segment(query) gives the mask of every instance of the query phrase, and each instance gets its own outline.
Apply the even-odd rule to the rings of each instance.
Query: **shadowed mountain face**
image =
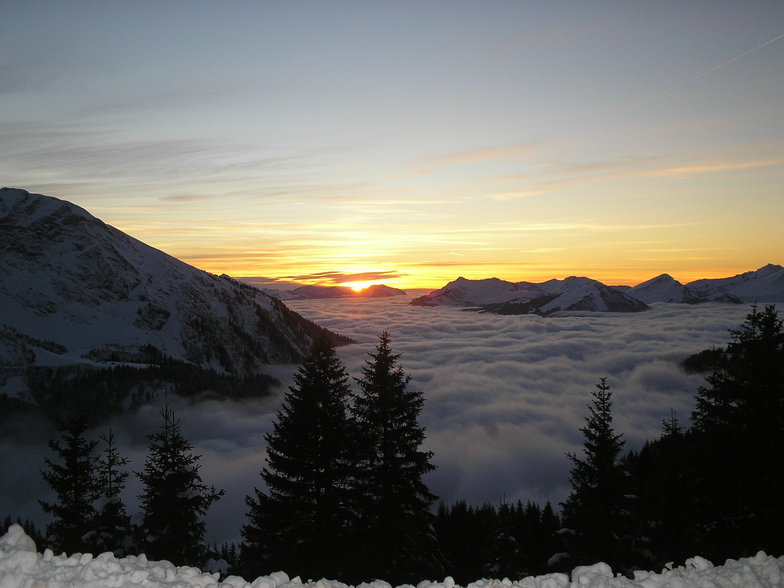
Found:
[[[201,271],[149,246],[108,225],[71,203],[6,187],[0,191],[0,291],[0,365],[11,367],[145,360],[145,350],[152,348],[164,355],[194,365],[237,376],[259,374],[265,364],[297,362],[305,355],[315,337],[325,332],[337,344],[350,342],[326,331],[292,311],[275,298],[227,276],[217,276]]]

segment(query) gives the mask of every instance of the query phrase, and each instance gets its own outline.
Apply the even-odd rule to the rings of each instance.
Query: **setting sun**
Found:
[[[360,292],[373,285],[377,283],[373,281],[358,281],[356,282],[351,282],[343,283],[342,286],[349,287],[355,292]]]

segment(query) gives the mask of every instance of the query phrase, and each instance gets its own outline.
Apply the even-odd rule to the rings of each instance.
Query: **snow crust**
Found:
[[[109,552],[95,556],[91,554],[55,555],[48,549],[42,554],[36,552],[35,544],[19,525],[12,525],[0,540],[0,588],[62,588],[76,586],[83,588],[136,587],[193,588],[349,588],[340,582],[325,580],[303,582],[299,577],[291,578],[282,571],[250,581],[231,575],[221,580],[217,573],[207,573],[193,567],[178,567],[166,561],[150,561],[143,555],[118,558]],[[660,573],[637,571],[631,579],[615,574],[606,563],[577,567],[569,575],[557,573],[515,580],[481,579],[469,584],[467,588],[689,588],[731,587],[762,588],[782,586],[784,582],[784,556],[776,558],[761,552],[754,557],[726,561],[724,565],[716,567],[704,558],[696,557],[687,560],[684,566],[665,570]],[[416,588],[458,588],[450,576],[439,582],[421,581]],[[386,581],[361,584],[358,588],[391,588]]]

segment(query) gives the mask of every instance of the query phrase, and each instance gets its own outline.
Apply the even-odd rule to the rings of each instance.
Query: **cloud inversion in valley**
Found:
[[[591,392],[600,377],[607,377],[613,393],[615,429],[623,434],[630,450],[659,435],[662,422],[673,408],[686,426],[701,377],[682,373],[677,362],[692,353],[728,342],[728,330],[738,328],[749,311],[748,305],[701,305],[655,304],[649,312],[629,314],[587,313],[547,318],[482,314],[451,308],[424,308],[407,306],[408,296],[389,299],[291,301],[291,307],[326,327],[351,337],[358,343],[338,349],[351,375],[357,376],[384,329],[389,329],[393,351],[402,354],[401,365],[412,377],[411,385],[423,391],[426,402],[420,419],[427,432],[426,448],[433,451],[437,470],[426,478],[433,492],[448,504],[461,498],[473,503],[525,500],[560,502],[567,496],[569,464],[564,452],[581,452],[583,427]],[[254,403],[219,402],[193,403],[169,397],[186,435],[202,458],[202,476],[207,483],[226,489],[226,496],[212,507],[208,519],[208,541],[238,541],[246,510],[243,498],[262,482],[258,474],[265,460],[264,433],[269,431],[283,392],[282,387],[273,397]],[[35,436],[27,434],[12,442],[6,435],[1,467],[18,473],[2,483],[3,511],[41,519],[35,498],[47,490],[39,474],[46,450],[46,436],[57,436],[56,430],[39,427]],[[157,430],[161,422],[156,407],[149,406],[136,413],[110,422],[134,472],[143,468],[147,434]],[[271,366],[271,373],[287,384],[297,366]],[[132,476],[125,496],[134,510],[138,483]]]

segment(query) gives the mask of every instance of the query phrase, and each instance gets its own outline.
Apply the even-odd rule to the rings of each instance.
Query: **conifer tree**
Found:
[[[216,490],[214,486],[208,486],[203,482],[199,473],[201,456],[192,454],[192,445],[182,435],[179,421],[172,410],[166,407],[161,410],[163,422],[159,432],[148,435],[150,443],[143,471],[136,474],[143,484],[143,492],[138,496],[143,514],[143,547],[148,557],[155,560],[166,559],[177,565],[203,565],[207,551],[204,541],[205,525],[203,518],[210,506],[224,494],[224,490]]]
[[[658,440],[646,443],[638,454],[631,453],[624,459],[631,472],[629,492],[635,497],[632,507],[638,536],[648,537],[648,560],[634,562],[641,569],[654,569],[673,561],[682,561],[693,552],[689,546],[689,530],[693,523],[695,492],[693,486],[695,456],[692,449],[691,437],[680,425],[675,412],[671,411],[671,417],[662,421],[662,434]]]
[[[60,457],[58,462],[45,457],[45,463],[48,469],[42,471],[43,478],[54,491],[58,501],[51,503],[39,500],[44,512],[53,516],[53,520],[46,526],[47,542],[51,549],[70,553],[86,551],[85,535],[91,531],[95,517],[93,502],[96,492],[96,486],[93,465],[93,451],[97,442],[86,440],[85,433],[87,428],[86,421],[82,419],[74,419],[64,427],[61,441],[49,441],[49,447]]]
[[[761,312],[754,304],[740,329],[730,331],[731,339],[718,365],[707,379],[707,385],[699,388],[692,420],[696,446],[695,453],[701,460],[699,471],[701,517],[703,524],[703,543],[707,546],[706,555],[715,559],[743,553],[753,554],[758,550],[776,552],[784,549],[784,542],[780,530],[784,523],[784,509],[781,498],[784,494],[784,366],[784,335],[776,307],[768,304]]]
[[[358,534],[368,573],[377,578],[383,578],[393,583],[411,582],[418,578],[441,574],[442,558],[438,550],[433,528],[433,516],[429,508],[435,497],[423,481],[423,476],[436,468],[429,462],[433,454],[420,448],[425,438],[424,428],[419,425],[418,418],[424,402],[422,393],[408,388],[410,378],[398,364],[399,354],[392,353],[389,334],[385,330],[380,337],[379,343],[362,370],[362,377],[357,380],[360,389],[354,400],[353,412],[359,431],[360,444],[358,486],[362,502],[358,509],[361,519],[361,528]]]
[[[95,463],[96,489],[97,499],[95,505],[96,514],[93,531],[87,536],[93,554],[112,550],[118,557],[132,553],[133,541],[130,517],[120,495],[124,489],[129,473],[123,469],[128,463],[128,459],[120,456],[111,427],[107,434],[100,437],[105,445],[101,455]]]
[[[493,554],[492,563],[488,564],[484,570],[486,577],[501,578],[505,577],[512,578],[523,578],[529,565],[528,557],[520,543],[520,511],[512,505],[502,501],[496,512],[496,523],[492,539]]]
[[[351,551],[346,544],[353,518],[352,479],[353,465],[353,426],[348,417],[347,406],[350,393],[349,377],[331,342],[321,337],[314,345],[309,356],[299,368],[278,412],[271,433],[266,434],[267,458],[261,473],[267,492],[255,488],[255,497],[246,497],[248,523],[243,527],[242,572],[250,577],[283,569],[304,579],[337,578],[348,580],[352,573]]]
[[[623,534],[623,511],[625,475],[620,463],[620,455],[625,442],[621,440],[621,435],[615,433],[612,424],[612,396],[605,378],[601,378],[592,394],[593,402],[588,405],[589,411],[585,426],[580,429],[584,436],[583,459],[572,453],[566,455],[572,463],[570,474],[571,493],[563,504],[563,517],[565,526],[572,531],[570,551],[575,563],[589,563],[614,557],[616,562],[621,560],[620,554],[624,551],[620,541]]]

